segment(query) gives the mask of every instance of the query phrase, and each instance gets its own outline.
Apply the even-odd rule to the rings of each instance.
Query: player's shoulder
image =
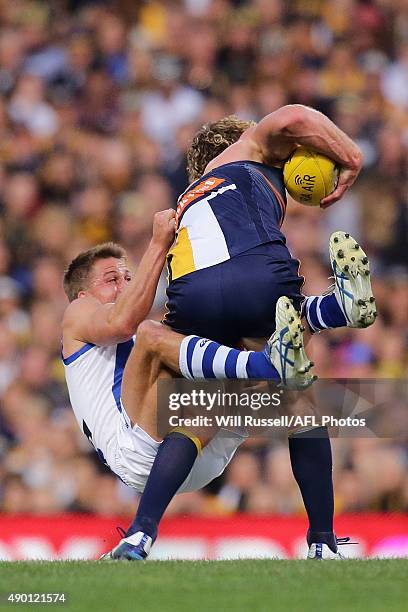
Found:
[[[63,327],[70,327],[74,325],[81,318],[87,316],[96,310],[100,306],[100,302],[95,298],[91,296],[87,296],[85,297],[77,298],[71,302],[69,304],[65,310],[63,317],[62,323]]]
[[[211,161],[207,166],[205,170],[205,174],[213,171],[227,164],[239,163],[251,161],[261,163],[263,162],[263,160],[261,152],[252,138],[251,135],[254,128],[248,128],[237,142],[231,145]]]

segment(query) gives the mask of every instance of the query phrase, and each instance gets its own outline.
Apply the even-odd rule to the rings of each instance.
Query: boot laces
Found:
[[[126,531],[120,526],[116,526],[116,529],[118,533],[121,537],[121,538],[125,538],[126,536]]]
[[[352,542],[350,537],[346,537],[338,538],[336,536],[336,541],[337,545],[349,545],[347,544],[354,545],[359,543],[357,542]]]

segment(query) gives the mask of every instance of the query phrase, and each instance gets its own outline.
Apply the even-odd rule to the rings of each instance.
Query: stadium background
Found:
[[[407,378],[408,371],[407,347],[408,277],[408,2],[404,0],[291,0],[185,0],[161,2],[137,2],[0,0],[0,505],[2,532],[0,556],[17,558],[25,553],[13,544],[13,533],[29,521],[28,534],[43,533],[62,520],[69,531],[86,519],[74,515],[71,522],[65,513],[88,513],[94,526],[99,524],[102,536],[117,523],[109,517],[133,514],[138,497],[103,468],[79,430],[70,409],[60,359],[60,319],[67,302],[60,283],[64,266],[81,250],[102,241],[114,239],[126,247],[132,264],[136,265],[148,242],[154,212],[172,206],[187,183],[185,153],[192,135],[201,123],[232,113],[255,120],[286,103],[303,103],[324,111],[360,145],[365,155],[365,167],[356,185],[339,204],[324,212],[290,203],[284,229],[292,252],[302,260],[306,294],[317,294],[328,287],[327,243],[331,230],[346,229],[362,242],[371,259],[380,318],[367,330],[341,330],[315,336],[310,350],[321,377]],[[177,497],[166,515],[180,518],[166,524],[163,532],[170,536],[195,520],[199,532],[205,523],[185,515],[233,517],[237,511],[284,516],[278,528],[301,536],[305,523],[301,500],[291,472],[286,444],[267,446],[258,440],[248,444],[239,452],[221,480],[207,490]],[[388,518],[360,516],[376,530],[396,511],[402,520],[408,508],[407,440],[340,440],[333,441],[337,513],[388,513]],[[158,319],[163,311],[165,280],[163,276],[152,315]],[[408,555],[408,528],[406,522],[394,534]]]

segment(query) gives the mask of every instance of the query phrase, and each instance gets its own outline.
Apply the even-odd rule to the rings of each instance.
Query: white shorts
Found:
[[[117,430],[117,446],[108,459],[109,467],[120,477],[124,483],[142,493],[144,489],[159,447],[161,443],[156,441],[137,425],[131,426],[126,414],[119,419]],[[197,457],[189,474],[177,493],[199,490],[223,473],[239,446],[244,442],[248,435],[245,431],[220,429]]]

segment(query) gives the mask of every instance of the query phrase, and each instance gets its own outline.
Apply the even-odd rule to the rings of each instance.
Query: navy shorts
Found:
[[[304,280],[299,274],[299,262],[291,257],[287,247],[281,243],[267,243],[254,248],[217,265],[193,272],[170,282],[167,292],[168,300],[166,305],[168,310],[163,321],[174,330],[185,335],[195,334],[232,346],[237,345],[242,337],[255,338],[269,337],[275,329],[275,310],[277,301],[282,295],[292,299],[296,308],[299,309],[303,300],[301,290]]]

